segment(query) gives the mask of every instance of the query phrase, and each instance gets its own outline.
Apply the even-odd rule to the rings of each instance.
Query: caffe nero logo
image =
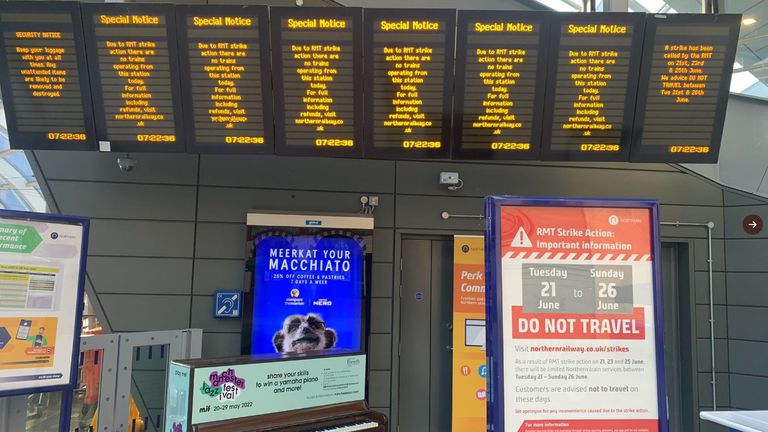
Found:
[[[245,388],[246,384],[245,379],[237,377],[234,369],[230,368],[223,372],[219,372],[215,371],[210,374],[208,378],[208,383],[204,380],[200,389],[201,393],[217,399],[220,402],[235,400]]]
[[[461,249],[463,253],[468,253],[470,251],[470,247],[467,245],[462,245]]]

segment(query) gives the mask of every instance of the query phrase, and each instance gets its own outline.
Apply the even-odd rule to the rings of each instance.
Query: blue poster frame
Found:
[[[83,230],[80,249],[80,264],[78,281],[73,340],[70,375],[70,383],[50,386],[31,387],[20,389],[4,391],[0,391],[0,397],[5,397],[31,394],[35,393],[60,391],[65,392],[62,398],[60,425],[60,430],[69,430],[69,420],[71,413],[71,395],[67,396],[67,392],[72,392],[77,384],[83,307],[88,243],[89,235],[90,219],[85,217],[7,210],[0,210],[0,218],[15,220],[22,222],[27,221],[44,222],[65,225],[81,225]]]
[[[485,254],[486,276],[486,337],[487,363],[489,370],[489,378],[487,384],[487,419],[489,431],[506,432],[504,414],[503,339],[501,330],[503,323],[500,258],[501,254],[501,208],[509,206],[526,207],[570,207],[593,208],[629,208],[648,209],[651,213],[650,221],[654,315],[658,418],[659,432],[669,432],[664,355],[664,337],[663,298],[660,257],[661,251],[659,205],[658,200],[646,199],[610,199],[555,197],[491,196],[485,198]]]

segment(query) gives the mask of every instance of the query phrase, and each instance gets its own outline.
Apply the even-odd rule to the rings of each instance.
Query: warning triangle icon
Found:
[[[513,240],[511,243],[511,247],[519,247],[528,248],[532,247],[531,241],[524,229],[520,227]]]

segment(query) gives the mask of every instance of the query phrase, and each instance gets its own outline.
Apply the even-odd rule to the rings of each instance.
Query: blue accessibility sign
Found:
[[[217,290],[214,295],[214,318],[240,318],[242,314],[243,296],[242,291],[236,290]]]

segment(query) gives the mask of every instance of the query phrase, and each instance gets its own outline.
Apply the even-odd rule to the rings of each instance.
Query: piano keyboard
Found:
[[[371,421],[362,421],[358,422],[336,426],[337,427],[326,428],[314,430],[313,432],[348,432],[365,431],[374,429],[378,427],[379,423]]]

